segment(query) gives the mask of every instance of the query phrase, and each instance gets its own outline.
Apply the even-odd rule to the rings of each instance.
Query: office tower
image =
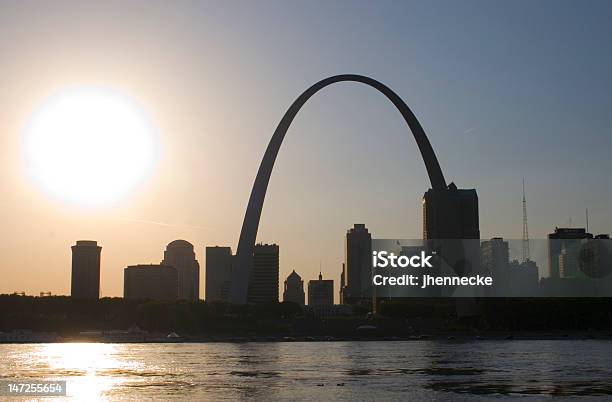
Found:
[[[333,305],[333,280],[323,280],[321,272],[318,280],[313,280],[309,281],[308,286],[308,305],[310,306]]]
[[[164,258],[161,264],[163,265],[175,267],[178,274],[178,299],[199,300],[199,264],[195,257],[194,248],[192,244],[184,240],[175,240],[168,244],[164,254]]]
[[[585,277],[594,279],[605,278],[609,279],[612,273],[612,243],[608,234],[600,234],[595,236],[594,240],[587,240],[580,253],[579,264],[579,269]]]
[[[97,245],[97,241],[82,240],[78,240],[75,245],[71,247],[72,253],[71,296],[77,298],[98,299],[100,291],[100,273],[101,247]]]
[[[368,297],[369,292],[371,297],[372,284],[371,283],[371,275],[372,263],[371,265],[372,252],[371,235],[364,224],[355,224],[354,227],[348,230],[345,239],[345,274],[344,278],[346,283],[342,290],[342,303],[351,304],[356,302],[360,299]]]
[[[172,266],[149,264],[151,265],[137,265],[129,266],[124,269],[124,299],[130,299],[174,300],[178,297],[178,270]]]
[[[521,288],[520,284],[522,279],[521,271],[517,268],[511,273],[509,267],[510,267],[509,254],[509,244],[500,237],[495,237],[480,244],[480,260],[481,272],[486,275],[490,275],[493,279],[493,285],[483,290],[490,296],[505,296],[514,295]]]
[[[303,281],[299,275],[293,270],[291,274],[287,278],[284,283],[283,302],[292,302],[304,307],[305,301],[305,295],[304,290]]]
[[[218,301],[228,301],[229,292],[232,268],[232,252],[230,247],[225,247],[216,246],[212,247],[206,247],[205,276],[206,280],[205,287],[205,297],[207,302]]]
[[[509,261],[509,244],[500,237],[496,237],[481,243],[481,266],[483,274],[487,274],[493,276],[493,286],[486,289],[490,296],[511,297],[524,297],[535,296],[537,292],[539,276],[536,263],[528,259],[521,262],[517,260]]]
[[[257,244],[254,246],[252,271],[249,279],[248,294],[248,303],[259,304],[273,302],[278,302],[279,296],[279,247],[275,244]]]
[[[593,235],[589,233],[583,228],[560,228],[556,227],[554,232],[548,235],[549,263],[549,276],[552,278],[566,278],[573,277],[577,272],[578,263],[577,260],[580,247],[584,239],[592,239]]]
[[[522,297],[532,297],[538,294],[539,274],[539,269],[537,265],[534,261],[528,259],[528,260],[521,262],[514,260],[508,264],[508,274],[512,278],[510,291],[503,294],[503,296]]]
[[[424,195],[422,203],[423,221],[423,239],[480,239],[479,225],[478,204],[478,197],[475,189],[458,189],[454,183],[451,183],[447,189],[429,189]]]
[[[508,270],[509,258],[509,246],[507,241],[505,241],[500,237],[495,237],[490,240],[481,242],[481,266],[484,272],[490,273],[494,277],[497,275],[502,274]]]

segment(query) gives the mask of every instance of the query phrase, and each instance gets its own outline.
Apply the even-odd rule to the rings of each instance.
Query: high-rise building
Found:
[[[424,195],[422,203],[423,219],[423,239],[480,239],[479,224],[478,197],[475,189],[458,189],[454,183],[451,183],[447,189],[429,189]]]
[[[525,261],[520,262],[516,260],[511,261],[508,265],[508,273],[512,279],[511,283],[512,287],[509,291],[504,293],[503,296],[522,297],[532,297],[538,294],[539,278],[539,270],[537,264],[533,261],[528,259]]]
[[[518,278],[517,273],[510,274],[509,269],[509,244],[500,237],[495,237],[480,244],[480,264],[483,274],[492,276],[493,280],[493,285],[484,290],[491,296],[500,296],[512,294],[516,291],[516,286]],[[515,272],[519,272],[517,269]]]
[[[124,299],[130,299],[174,300],[178,297],[178,270],[172,266],[151,264],[149,265],[137,265],[129,266],[124,269]]]
[[[249,280],[248,295],[247,299],[249,303],[259,304],[273,302],[278,302],[279,298],[279,247],[275,244],[255,244],[253,254],[253,264]]]
[[[175,240],[168,244],[164,254],[164,258],[161,264],[163,265],[175,267],[178,274],[178,299],[199,300],[199,264],[195,257],[194,248],[192,244],[184,240]]]
[[[592,240],[586,242],[580,253],[579,264],[579,269],[585,277],[594,279],[605,278],[609,278],[612,273],[612,242],[610,242],[610,237],[606,234],[599,234]]]
[[[548,235],[549,263],[549,276],[552,278],[569,278],[574,276],[577,272],[578,262],[577,260],[579,249],[584,239],[592,239],[593,235],[589,233],[583,228],[560,228],[556,227],[554,232]]]
[[[101,247],[97,245],[97,241],[82,240],[78,240],[75,245],[71,247],[72,251],[71,296],[77,298],[98,299],[100,291],[100,273]]]
[[[321,272],[318,280],[310,280],[308,283],[308,306],[327,305],[333,305],[333,280],[323,280]]]
[[[342,303],[351,304],[361,299],[369,297],[372,288],[371,281],[371,272],[372,266],[371,262],[372,254],[372,248],[371,235],[364,224],[355,224],[354,227],[348,230],[345,239],[345,274],[344,278],[346,283],[342,290]]]
[[[528,259],[524,261],[520,262],[516,260],[510,261],[509,254],[509,243],[500,237],[495,237],[487,241],[481,242],[481,264],[482,272],[493,277],[493,283],[492,287],[486,289],[490,296],[507,297],[523,297],[536,296],[538,289],[538,283],[539,277],[536,263]]]
[[[283,302],[292,302],[304,307],[305,301],[305,296],[303,282],[302,278],[293,270],[291,274],[287,278],[284,283]]]
[[[206,247],[206,259],[205,263],[206,270],[205,275],[206,279],[205,288],[205,297],[208,302],[215,301],[228,301],[231,278],[232,260],[232,252],[230,247],[225,247],[215,246],[213,247]]]
[[[490,273],[493,277],[504,274],[508,270],[509,258],[509,246],[507,241],[505,241],[500,237],[495,237],[490,240],[481,242],[481,266],[485,272]]]

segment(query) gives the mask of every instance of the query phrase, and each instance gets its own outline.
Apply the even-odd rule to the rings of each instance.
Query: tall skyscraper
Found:
[[[82,240],[78,240],[75,245],[71,247],[72,251],[71,296],[77,298],[98,299],[100,291],[100,273],[101,247],[97,245],[97,241]]]
[[[168,244],[164,254],[164,258],[161,264],[163,265],[175,267],[178,274],[178,299],[199,300],[199,264],[195,257],[194,248],[192,244],[184,240],[175,240]]]
[[[313,280],[309,281],[308,286],[308,306],[333,305],[333,280],[323,280],[321,272],[318,280]]]
[[[205,276],[206,280],[205,287],[205,297],[208,302],[215,301],[228,301],[232,268],[232,252],[230,247],[212,246],[214,247],[206,247]]]
[[[548,234],[549,256],[549,276],[552,278],[568,278],[573,276],[577,272],[578,262],[577,260],[579,249],[583,239],[592,239],[593,235],[589,233],[583,228],[555,228],[555,232]]]
[[[260,304],[271,302],[278,302],[279,298],[279,247],[275,244],[257,244],[254,246],[253,259],[253,265],[249,281],[248,292],[248,303]]]
[[[178,295],[178,271],[175,267],[163,265],[149,264],[151,265],[139,265],[129,266],[124,269],[124,299],[130,299],[175,300]]]
[[[371,291],[371,266],[372,250],[371,235],[364,224],[355,224],[354,227],[348,230],[345,239],[345,274],[344,278],[346,283],[342,290],[342,302],[348,304],[357,303],[359,299],[366,298],[372,294],[366,294]]]
[[[450,183],[447,189],[429,189],[424,195],[422,203],[423,217],[423,239],[480,239],[479,224],[478,197],[475,189],[458,189],[454,183]]]
[[[284,283],[283,301],[288,302],[292,302],[304,307],[305,301],[305,296],[303,282],[302,278],[293,270],[291,274],[287,278]]]

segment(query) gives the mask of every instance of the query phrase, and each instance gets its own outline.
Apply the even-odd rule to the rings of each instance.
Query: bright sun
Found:
[[[152,126],[138,106],[128,97],[109,89],[94,87],[84,87],[65,91],[49,99],[32,117],[26,129],[24,139],[25,158],[29,172],[42,187],[59,198],[83,205],[98,205],[114,202],[127,193],[150,173],[156,160],[157,141]]]

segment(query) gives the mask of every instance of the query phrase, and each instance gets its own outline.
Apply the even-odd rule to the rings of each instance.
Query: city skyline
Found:
[[[530,238],[544,238],[556,226],[583,226],[585,206],[589,208],[592,233],[610,233],[612,219],[606,205],[612,196],[604,174],[609,168],[610,95],[607,91],[612,58],[605,42],[611,31],[604,18],[610,5],[594,2],[578,10],[569,3],[554,3],[556,15],[547,12],[553,3],[491,5],[475,1],[470,7],[438,2],[450,11],[438,24],[428,24],[435,5],[389,5],[375,10],[365,3],[350,10],[331,4],[327,15],[317,15],[315,6],[301,5],[301,12],[312,17],[317,30],[284,4],[268,4],[231,11],[224,7],[186,6],[169,15],[162,3],[155,3],[138,18],[141,9],[127,4],[119,15],[103,5],[95,5],[98,17],[84,7],[71,5],[71,13],[89,24],[63,24],[67,4],[58,2],[55,9],[27,10],[18,4],[8,5],[0,17],[5,78],[1,100],[2,180],[6,187],[0,217],[15,233],[2,235],[3,277],[0,293],[50,291],[55,294],[70,293],[70,245],[80,239],[93,239],[103,246],[101,296],[122,296],[123,268],[136,263],[159,263],[162,247],[177,238],[193,242],[197,260],[204,262],[204,246],[222,245],[235,249],[253,175],[279,118],[296,95],[322,77],[347,71],[369,75],[392,87],[413,109],[423,125],[449,179],[465,187],[479,189],[481,237],[521,238],[521,178],[527,177]],[[295,269],[307,278],[316,277],[322,260],[324,276],[337,280],[342,262],[342,233],[355,222],[364,222],[376,237],[420,238],[420,199],[429,186],[418,154],[398,114],[382,97],[368,90],[341,84],[332,91],[325,91],[300,113],[279,157],[262,216],[259,241],[277,243],[281,246],[280,278]],[[22,162],[22,131],[35,109],[51,95],[75,86],[101,86],[126,94],[146,110],[159,134],[160,155],[151,174],[117,203],[94,208],[64,202],[43,191],[28,176]],[[528,4],[532,15],[515,23],[509,20]],[[287,19],[293,26],[282,24],[286,37],[279,37],[272,28]],[[230,15],[232,34],[215,22]],[[303,243],[316,244],[318,253],[305,253]],[[36,28],[26,33],[19,26],[26,20]],[[531,36],[542,23],[552,28]],[[166,21],[166,31],[158,30],[158,20]],[[341,11],[347,17],[339,22],[333,17]],[[587,33],[579,29],[585,23],[594,28]],[[269,24],[254,23],[265,15]],[[452,55],[440,64],[439,54]],[[135,29],[123,23],[138,20]],[[307,70],[300,63],[313,58]],[[533,60],[529,69],[520,60]],[[400,41],[388,40],[391,31]],[[249,49],[251,38],[259,44]],[[193,24],[192,17],[206,22]],[[481,37],[486,23],[487,37]]]
[[[186,240],[178,239],[167,244],[161,264],[137,264],[127,266],[124,271],[123,298],[157,298],[159,293],[161,299],[168,299],[232,303],[229,293],[234,256],[228,246],[206,246],[204,281],[200,281],[199,264],[195,256],[193,245]],[[480,243],[482,267],[491,272],[495,271],[490,267],[498,265],[504,260],[507,266],[526,267],[534,277],[535,283],[545,279],[572,278],[578,269],[582,270],[576,246],[569,254],[562,248],[564,239],[570,242],[578,242],[582,239],[609,240],[609,234],[590,234],[583,228],[565,228],[555,227],[553,233],[549,233],[546,239],[533,239],[526,241],[539,249],[540,255],[534,260],[524,258],[525,240],[513,239],[498,237],[487,239],[463,239],[459,241],[476,240]],[[426,241],[425,237],[421,239],[373,239],[364,224],[356,224],[346,233],[345,257],[339,277],[339,297],[336,304],[352,304],[364,297],[369,279],[370,269],[369,264],[372,245],[392,242],[400,246],[400,241],[409,243]],[[102,247],[92,240],[77,240],[72,250],[71,290],[69,295],[78,299],[97,299],[104,296],[100,296],[101,251]],[[255,261],[260,250],[273,250],[273,260],[266,259],[264,264],[266,272],[255,281],[256,286],[265,288],[265,294],[275,294],[268,300],[291,301],[303,306],[305,294],[303,281],[294,268],[283,282],[280,272],[279,245],[257,243],[254,249]],[[559,276],[560,262],[556,259],[562,250],[573,269]],[[589,260],[591,265],[585,267],[589,278],[599,278],[599,260]],[[181,271],[193,264],[198,268],[198,273],[180,280]],[[169,270],[174,272],[176,284],[172,285],[159,281]],[[185,289],[194,289],[194,283],[205,289],[202,298]],[[504,271],[499,278],[506,285],[515,280],[514,275],[503,277],[509,273]],[[333,304],[336,300],[333,284],[335,279],[323,280],[332,284],[328,291]],[[422,250],[422,246],[402,246],[401,253]],[[505,244],[505,250],[495,251],[502,256],[491,255],[491,246]],[[40,291],[40,296],[64,296],[47,291]],[[175,263],[169,264],[166,260],[170,249]],[[14,290],[13,295],[37,295]],[[256,300],[249,297],[248,303],[261,304],[263,300]],[[143,275],[139,283],[134,279],[137,271]],[[146,281],[152,281],[153,289],[147,290]],[[134,273],[130,278],[129,292],[127,271]],[[174,289],[174,296],[167,296],[168,289]],[[509,241],[515,243],[511,253],[508,245]],[[135,297],[135,291],[149,295]],[[605,249],[603,258],[608,258],[609,249]],[[322,271],[320,266],[318,280],[322,281]],[[310,279],[307,286],[311,285],[317,279]],[[590,247],[601,247],[594,242]],[[253,283],[250,277],[249,292]],[[165,269],[163,276],[157,272]],[[545,250],[544,261],[541,254]]]

